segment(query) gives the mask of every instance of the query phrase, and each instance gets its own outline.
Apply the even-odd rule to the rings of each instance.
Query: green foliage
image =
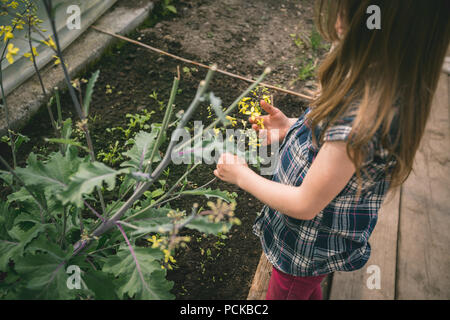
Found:
[[[172,0],[164,0],[162,1],[163,15],[172,14],[176,14],[177,12],[176,8],[175,7],[172,3]]]
[[[83,107],[84,113],[86,116],[89,115],[89,109],[95,84],[99,76],[100,70],[97,70],[92,76],[88,83],[85,95],[84,101],[84,105]]]
[[[14,152],[17,152],[22,145],[23,144],[29,141],[29,138],[19,133],[17,133],[11,130],[9,130],[10,136],[1,136],[0,141],[5,143],[9,145],[9,146],[13,148]],[[11,140],[12,137],[12,142]]]
[[[160,149],[167,138],[179,79],[175,79],[162,123],[150,123],[152,112],[126,115],[127,126],[109,129],[109,133],[122,132],[109,152],[98,153],[105,163],[95,160],[95,149],[89,133],[89,125],[94,119],[88,115],[99,71],[95,71],[87,83],[83,103],[77,99],[83,96],[80,81],[74,81],[64,72],[66,82],[79,118],[75,127],[71,119],[63,121],[58,90],[55,95],[58,111],[57,121],[52,121],[56,136],[46,141],[60,144],[59,152],[31,153],[24,167],[16,167],[15,154],[18,148],[29,139],[24,136],[11,132],[2,140],[10,145],[13,153],[14,168],[0,172],[0,177],[8,186],[8,195],[0,200],[0,299],[171,299],[173,283],[166,279],[166,272],[175,261],[172,254],[176,248],[183,248],[190,239],[178,233],[184,228],[190,228],[205,234],[223,234],[240,221],[234,217],[235,195],[218,190],[193,188],[187,179],[194,166],[188,166],[186,172],[171,187],[169,166],[174,144],[170,143],[164,155]],[[200,102],[209,98],[218,115],[223,119],[224,113],[219,112],[221,100],[206,91],[213,72],[209,71],[190,106],[174,123],[178,123],[177,129],[186,128]],[[207,209],[196,203],[190,208],[171,208],[171,200],[183,196],[205,197]],[[65,69],[57,42],[50,37],[40,41],[57,51],[56,63]],[[34,5],[25,15],[30,25],[40,28]],[[167,12],[177,13],[171,0],[163,0],[162,5]],[[223,142],[206,139],[201,147],[223,146]],[[5,38],[12,39],[13,28],[7,25]],[[256,87],[264,78],[265,72],[244,94]],[[48,15],[52,17],[50,2],[43,2]],[[11,60],[15,49],[10,45],[7,60]],[[154,92],[153,97],[162,109],[164,105]],[[141,237],[146,237],[151,246],[142,245]],[[114,88],[107,84],[107,94],[112,94]],[[35,2],[20,0],[32,6]],[[216,203],[207,200],[212,198],[218,199]],[[50,23],[52,30],[55,35],[54,24]],[[117,165],[114,169],[106,164]]]
[[[313,29],[310,37],[311,48],[315,51],[321,48],[322,44],[322,38],[318,31],[315,29]]]
[[[70,181],[63,192],[61,194],[60,198],[63,204],[67,204],[72,203],[81,209],[83,206],[83,195],[92,193],[95,187],[102,187],[104,181],[108,186],[107,190],[113,190],[116,183],[116,176],[122,172],[108,167],[102,163],[98,162],[90,162],[81,164],[78,171],[70,177]]]
[[[130,140],[130,143],[133,143],[133,147],[122,155],[127,156],[130,160],[126,161],[121,164],[122,167],[131,167],[140,171],[142,171],[145,166],[150,165],[149,161],[154,147],[156,142],[156,138],[158,134],[159,129],[157,126],[153,126],[152,130],[150,133],[142,131],[139,132],[134,139]],[[152,160],[156,162],[161,160],[160,155],[155,153],[154,159]]]
[[[133,298],[149,300],[164,299],[171,299],[175,297],[170,293],[173,283],[165,280],[166,271],[162,270],[159,261],[164,257],[159,249],[133,247],[134,254],[136,259],[130,253],[128,248],[125,246],[120,248],[116,255],[109,256],[105,261],[103,268],[103,272],[110,273],[115,276],[114,282],[117,283],[116,293],[121,298]]]
[[[156,141],[162,127],[162,123],[154,123],[150,126],[142,125],[150,118],[130,117],[134,128],[143,128],[123,145],[116,144],[116,150],[124,150],[118,163],[120,169],[114,169],[102,162],[92,161],[89,155],[80,156],[78,149],[87,150],[84,144],[72,138],[72,121],[68,119],[62,123],[61,138],[52,138],[47,141],[62,144],[62,150],[45,155],[31,153],[24,167],[16,168],[15,172],[22,186],[13,190],[4,202],[0,201],[0,272],[6,272],[6,278],[0,282],[0,298],[20,299],[170,299],[175,296],[170,292],[174,284],[166,279],[166,270],[173,259],[171,252],[181,243],[188,242],[187,238],[176,236],[180,228],[190,228],[206,234],[216,234],[229,231],[237,221],[222,212],[204,211],[187,215],[185,211],[171,208],[169,202],[162,207],[156,206],[156,199],[165,197],[168,190],[175,192],[168,184],[169,168],[164,171],[154,188],[145,192],[143,198],[137,201],[123,216],[123,234],[115,227],[98,237],[91,234],[105,218],[111,218],[125,202],[120,199],[148,178],[146,171],[150,164],[162,161],[159,148],[166,138],[166,133],[162,132],[158,146]],[[208,199],[214,198],[234,204],[235,194],[213,189],[190,189],[186,179],[177,195],[182,196],[202,196]],[[67,268],[73,264],[81,269],[81,287],[69,289]],[[136,239],[156,234],[166,241],[164,246],[140,247],[136,245]],[[106,211],[101,218],[98,194],[94,190],[108,190],[119,196],[106,203]],[[12,179],[11,174],[1,171],[0,178],[11,185]],[[77,251],[82,243],[90,243],[84,251]]]
[[[313,62],[311,61],[308,62],[300,67],[298,75],[298,79],[302,81],[302,80],[306,80],[311,78],[314,76],[315,70],[315,66]]]

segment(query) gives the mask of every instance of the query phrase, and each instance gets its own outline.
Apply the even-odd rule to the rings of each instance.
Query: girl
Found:
[[[252,194],[266,205],[255,221],[254,231],[260,238],[264,252],[273,267],[266,299],[321,299],[320,282],[326,275],[335,271],[352,271],[363,267],[369,258],[371,249],[368,240],[376,224],[378,210],[388,190],[403,183],[411,171],[414,157],[424,130],[443,60],[449,43],[450,31],[449,15],[450,0],[419,1],[399,0],[318,0],[316,8],[318,28],[326,40],[335,41],[335,47],[324,60],[318,73],[320,91],[315,99],[299,119],[289,119],[278,109],[261,101],[262,106],[269,114],[262,117],[268,144],[277,138],[283,141],[280,148],[280,160],[272,180],[265,179],[249,169],[244,160],[227,153],[222,155],[214,172],[218,178],[233,184]],[[367,25],[370,14],[366,13],[370,4],[380,7],[381,29],[369,29]],[[253,121],[254,130],[263,131]]]

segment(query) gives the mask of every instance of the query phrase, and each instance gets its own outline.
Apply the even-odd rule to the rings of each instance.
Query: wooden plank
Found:
[[[422,142],[414,163],[414,170],[405,183],[403,189],[401,203],[399,238],[399,247],[397,281],[397,299],[450,299],[450,257],[449,253],[450,235],[450,136],[448,78],[447,74],[442,73],[434,99],[430,116]]]
[[[260,259],[257,269],[254,276],[250,290],[248,295],[247,300],[265,300],[267,290],[272,270],[272,265],[267,259],[264,253],[262,253]],[[330,287],[331,277],[328,276],[323,280],[321,284],[323,296],[324,300],[328,299],[329,285]]]
[[[272,265],[267,259],[264,253],[262,253],[257,269],[254,276],[250,290],[248,295],[247,300],[263,300],[265,299],[268,286],[271,275],[272,269]]]
[[[397,245],[398,222],[400,198],[400,191],[398,188],[389,192],[380,209],[377,224],[369,240],[372,250],[370,258],[364,267],[358,270],[350,272],[335,272],[332,279],[330,294],[330,300],[392,300],[395,296],[396,249]],[[380,280],[380,288],[367,285],[368,281],[372,284],[372,280],[375,275],[375,271],[379,276]],[[378,267],[377,271],[374,270],[372,266]]]

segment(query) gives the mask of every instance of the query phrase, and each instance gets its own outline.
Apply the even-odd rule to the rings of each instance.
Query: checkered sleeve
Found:
[[[351,107],[341,116],[336,120],[328,127],[324,133],[323,142],[332,141],[348,141],[350,133],[351,133],[356,114],[357,109],[355,107]],[[364,160],[362,164],[364,166],[372,161],[374,156],[375,150],[377,144],[378,134],[371,138],[364,147]]]
[[[356,114],[353,108],[352,110],[344,112],[344,114],[337,119],[332,123],[330,125],[326,130],[323,137],[324,142],[329,141],[347,141],[352,129],[353,124]]]

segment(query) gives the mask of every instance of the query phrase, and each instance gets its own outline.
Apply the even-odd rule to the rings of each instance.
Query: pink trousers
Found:
[[[266,300],[322,300],[321,282],[326,275],[313,276],[309,277],[303,277],[290,275],[282,272],[273,267],[268,289],[266,296]]]

